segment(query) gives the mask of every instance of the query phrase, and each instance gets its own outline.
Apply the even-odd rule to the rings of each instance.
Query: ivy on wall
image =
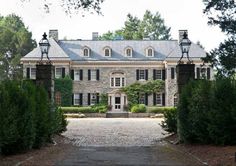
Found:
[[[129,103],[129,107],[131,107],[139,103],[139,94],[146,94],[150,95],[150,94],[162,91],[164,88],[164,81],[162,80],[152,80],[144,83],[138,82],[136,82],[132,84],[122,88],[121,91],[125,93],[126,93]]]
[[[61,106],[71,106],[72,104],[72,80],[69,76],[65,76],[67,77],[55,79],[55,93],[60,92],[61,96]]]

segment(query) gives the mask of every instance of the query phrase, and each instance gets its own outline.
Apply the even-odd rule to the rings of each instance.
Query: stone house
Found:
[[[100,94],[108,94],[108,104],[112,106],[112,111],[116,112],[123,111],[124,105],[128,105],[127,95],[119,91],[120,88],[133,83],[137,81],[142,82],[146,82],[147,80],[160,79],[165,81],[165,88],[163,92],[149,95],[145,94],[140,94],[139,102],[151,106],[174,106],[177,102],[176,67],[177,63],[181,56],[181,51],[178,40],[123,40],[103,41],[97,40],[98,33],[93,33],[92,40],[58,40],[58,30],[50,30],[49,35],[49,41],[51,46],[49,50],[49,56],[55,67],[55,77],[57,78],[69,75],[73,80],[73,94],[72,101],[73,105],[79,105],[83,106],[92,105],[98,103]],[[195,65],[195,74],[196,78],[200,78],[204,74],[207,79],[213,79],[213,72],[211,66],[205,65],[203,70],[201,58],[206,56],[206,52],[199,45],[192,43],[189,52],[190,58]],[[21,63],[23,64],[24,77],[32,79],[35,79],[36,75],[36,62],[39,61],[41,55],[40,48],[36,48],[21,59]]]

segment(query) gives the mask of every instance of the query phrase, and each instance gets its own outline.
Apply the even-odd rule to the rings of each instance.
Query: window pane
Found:
[[[84,56],[88,57],[89,55],[89,50],[88,49],[84,49]]]
[[[156,79],[162,79],[162,70],[156,70],[156,74],[155,72],[156,76],[155,75]]]
[[[139,70],[139,79],[145,79],[145,70]]]
[[[96,103],[96,93],[92,93],[91,96],[91,105],[95,105]]]
[[[74,70],[74,80],[79,81],[80,79],[80,71],[78,70]]]
[[[109,49],[105,49],[105,56],[110,56],[110,50]]]
[[[78,94],[74,94],[74,105],[79,105],[80,101],[80,95]]]
[[[126,49],[126,56],[130,57],[131,55],[131,49]]]
[[[153,50],[152,49],[148,49],[148,56],[153,56]]]
[[[56,68],[56,78],[61,78],[62,76],[62,68]]]
[[[121,83],[120,85],[120,78],[115,78],[115,85],[116,87],[120,87]]]
[[[29,78],[33,79],[36,79],[36,68],[31,68],[31,77]]]
[[[157,105],[161,105],[162,103],[161,98],[161,94],[156,94],[156,103]]]
[[[91,70],[91,80],[94,80],[92,81],[96,80],[96,70]]]
[[[145,95],[143,94],[142,93],[139,97],[139,104],[145,104]]]

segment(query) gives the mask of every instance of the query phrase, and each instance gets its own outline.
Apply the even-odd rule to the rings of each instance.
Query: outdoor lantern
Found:
[[[49,56],[48,58],[49,47],[50,49],[50,44],[47,38],[47,36],[45,32],[44,32],[43,37],[40,41],[39,44],[41,51],[41,62],[43,58],[44,53],[49,61],[50,61]]]
[[[189,51],[191,44],[191,42],[188,38],[188,34],[185,32],[184,31],[183,37],[182,41],[181,39],[179,46],[180,44],[182,55],[179,61],[181,61],[182,57],[183,59],[184,54],[187,54],[187,57],[190,62],[189,57]]]

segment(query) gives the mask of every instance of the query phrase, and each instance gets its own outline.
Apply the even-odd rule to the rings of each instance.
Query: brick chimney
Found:
[[[98,40],[98,32],[92,32],[92,40]]]
[[[56,41],[58,41],[58,30],[54,29],[56,30],[49,30],[49,38],[52,38]]]
[[[183,38],[183,35],[185,31],[188,35],[188,30],[179,30],[179,41],[180,43]]]

